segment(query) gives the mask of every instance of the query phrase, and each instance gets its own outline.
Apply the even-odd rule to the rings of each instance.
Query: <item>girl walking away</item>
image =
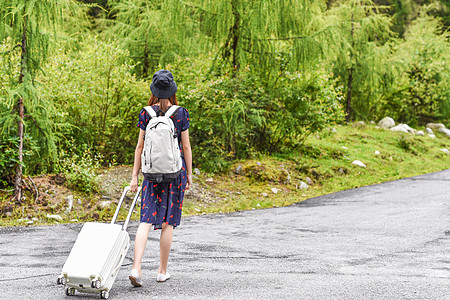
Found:
[[[178,106],[176,95],[177,86],[171,73],[166,70],[159,70],[153,76],[153,81],[150,87],[152,94],[147,107],[140,111],[138,125],[140,132],[136,148],[132,178],[130,185],[131,191],[137,191],[138,185],[138,174],[141,166],[144,174],[144,180],[142,186],[142,192],[140,222],[135,238],[134,261],[129,279],[134,286],[142,287],[142,280],[141,263],[150,230],[153,225],[155,230],[161,229],[160,242],[160,264],[156,280],[162,283],[171,277],[167,269],[167,264],[172,241],[173,229],[180,225],[184,193],[192,184],[192,155],[189,137],[189,115],[186,109]]]

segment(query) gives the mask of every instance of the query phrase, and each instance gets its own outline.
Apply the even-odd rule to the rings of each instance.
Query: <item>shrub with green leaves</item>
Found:
[[[96,149],[104,158],[105,162],[132,163],[134,158],[134,153],[138,132],[136,125],[139,112],[148,100],[150,93],[148,84],[132,75],[132,65],[126,58],[129,54],[112,42],[102,42],[97,39],[81,42],[81,48],[67,53],[62,50],[51,58],[44,70],[46,75],[40,78],[43,88],[42,93],[60,107],[54,116],[71,124],[65,127],[62,133],[66,138],[71,137],[75,142],[75,150],[85,144],[91,149]]]
[[[99,182],[98,177],[96,174],[96,170],[100,167],[100,163],[102,160],[102,156],[98,154],[94,154],[91,150],[85,149],[80,155],[76,152],[69,153],[63,152],[61,153],[60,170],[65,176],[67,180],[67,186],[85,192],[95,192],[99,191]]]

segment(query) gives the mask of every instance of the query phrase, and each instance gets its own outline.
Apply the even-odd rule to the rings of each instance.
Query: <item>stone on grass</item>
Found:
[[[291,179],[290,175],[286,170],[287,175],[286,180],[285,178],[284,184],[290,184],[291,183]]]
[[[261,206],[260,203],[257,203],[256,206],[259,207]]]
[[[444,148],[439,150],[441,151],[449,155],[450,155],[450,151],[448,149]]]
[[[433,130],[432,129],[427,127],[426,130],[428,134],[434,134]]]
[[[304,190],[308,189],[309,185],[308,187],[308,184],[302,181],[301,180],[299,187],[300,189]]]
[[[66,214],[70,213],[73,207],[74,198],[73,195],[70,195],[66,197],[67,204],[68,206],[66,210],[65,211]]]
[[[207,178],[205,181],[209,183],[210,183],[214,182],[213,178]]]
[[[365,128],[366,126],[365,122],[363,121],[357,121],[359,122],[355,122],[353,125],[353,127],[361,128]]]
[[[360,161],[359,160],[355,160],[351,163],[354,165],[355,165],[366,168],[366,165]]]
[[[337,131],[337,129],[333,127],[331,127],[330,130],[332,133],[336,133]]]
[[[277,194],[279,190],[280,189],[275,188],[271,188],[271,191],[275,194]]]
[[[390,129],[392,131],[398,131],[408,133],[414,133],[414,129],[413,129],[406,124],[400,124]]]
[[[433,129],[436,129],[445,128],[445,125],[441,123],[430,123],[426,124],[426,127]]]
[[[35,217],[33,217],[32,220],[33,221],[37,222],[38,220],[39,222],[39,219]]]
[[[103,202],[99,202],[101,203],[99,204],[102,209],[103,209],[107,208],[111,206],[111,201],[101,201]]]
[[[6,212],[6,214],[4,214],[8,217],[11,217],[12,216],[12,212]]]
[[[25,223],[29,224],[27,225],[31,225],[35,222],[31,220]]]
[[[373,153],[375,153],[375,155],[379,155],[381,153],[377,150]]]
[[[59,221],[62,221],[63,219],[61,216],[56,214],[54,215],[47,214],[47,216],[46,214],[47,218],[52,219]]]
[[[306,179],[305,179],[307,184],[309,185],[313,185],[311,184],[313,183],[311,178],[310,177],[306,177]]]
[[[343,149],[348,150],[348,147],[344,146],[342,146]]]
[[[448,129],[444,127],[445,128],[439,128],[439,132],[443,133],[448,137],[450,138],[450,129]]]
[[[197,167],[196,169],[195,167],[194,172],[196,175],[200,175],[201,173],[199,169]]]
[[[261,166],[262,165],[261,162],[257,162],[257,164],[256,162],[257,166]]]
[[[423,131],[418,131],[417,130],[416,135],[420,136],[424,136],[425,135]]]
[[[72,219],[71,222],[78,222],[78,219]]]
[[[371,126],[372,125],[376,124],[375,121],[370,121]]]
[[[29,221],[28,218],[22,218],[17,220],[19,222],[25,222]]]
[[[433,134],[429,134],[427,135],[431,138],[435,138],[436,136]]]
[[[264,197],[268,197],[268,194],[266,193],[262,193],[263,198]]]
[[[383,128],[387,129],[395,126],[395,122],[392,118],[388,117],[386,117],[382,119],[378,124],[381,128]]]

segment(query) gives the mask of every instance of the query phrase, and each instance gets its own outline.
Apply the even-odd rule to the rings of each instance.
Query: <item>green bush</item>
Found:
[[[248,69],[242,70],[234,76],[230,74],[210,77],[207,71],[211,59],[195,60],[187,59],[169,67],[179,82],[179,102],[189,109],[192,129],[191,133],[194,161],[197,165],[211,171],[219,171],[228,168],[231,160],[237,158],[241,159],[254,156],[258,153],[272,153],[282,151],[290,151],[301,146],[308,135],[323,128],[328,124],[343,121],[342,93],[323,66],[308,71],[282,74],[274,87],[268,87],[261,83],[256,75]]]
[[[62,50],[52,57],[44,70],[45,76],[41,77],[42,93],[58,105],[59,110],[54,117],[67,121],[70,125],[63,128],[62,135],[68,138],[73,138],[75,150],[84,145],[99,152],[103,157],[105,163],[132,163],[134,159],[134,151],[138,134],[138,130],[136,126],[139,112],[147,103],[150,93],[148,84],[132,75],[132,65],[126,58],[129,54],[113,42],[102,42],[96,39],[81,43],[80,49],[66,53]],[[59,146],[64,147],[64,143]]]
[[[100,163],[102,160],[102,156],[98,154],[94,154],[89,149],[85,149],[80,156],[77,152],[69,153],[61,152],[60,170],[65,176],[67,180],[67,187],[86,192],[99,192],[99,182],[98,177],[96,174],[96,170],[100,167]]]

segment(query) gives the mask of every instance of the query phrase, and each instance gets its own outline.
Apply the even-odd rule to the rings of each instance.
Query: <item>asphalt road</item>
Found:
[[[128,277],[133,249],[130,250],[111,292],[111,299],[356,299],[450,299],[450,170],[337,193],[315,198],[287,207],[249,211],[223,215],[209,215],[184,218],[175,233],[169,265],[172,277],[167,283],[157,283],[155,279],[158,262],[158,233],[152,231],[144,259],[144,288],[134,288],[129,283]],[[66,299],[63,288],[54,284],[81,227],[80,224],[40,227],[0,228],[0,299]],[[98,295],[77,294],[72,299],[97,299]],[[138,223],[133,223],[129,229],[133,238]]]

